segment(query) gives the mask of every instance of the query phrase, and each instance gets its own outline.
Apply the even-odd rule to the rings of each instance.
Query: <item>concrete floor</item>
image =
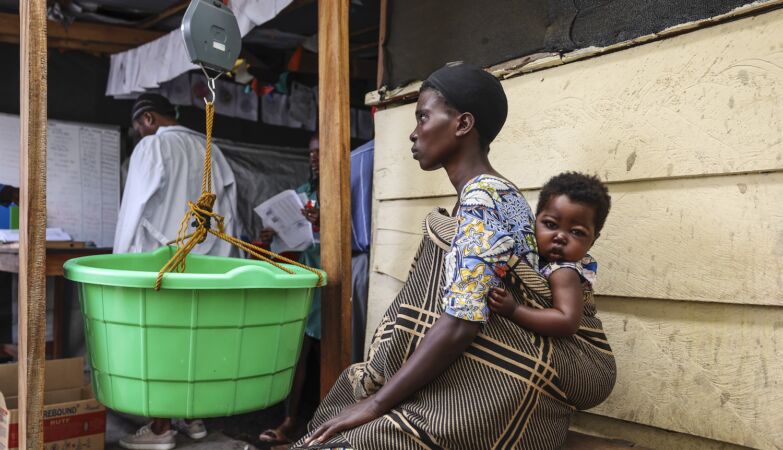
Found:
[[[209,434],[204,440],[194,441],[186,436],[177,436],[177,450],[275,450],[288,448],[284,446],[272,447],[257,440],[258,436],[262,431],[277,426],[284,416],[284,404],[278,404],[260,411],[228,417],[206,419],[205,423]],[[141,417],[127,415],[107,410],[106,450],[119,450],[118,441],[125,435],[134,432],[149,420]],[[632,448],[636,450],[647,450],[635,443],[599,438],[574,432],[570,432],[563,450],[618,450]],[[306,417],[311,417],[318,403],[318,370],[316,369],[308,378],[305,385],[302,409],[301,413]],[[293,438],[304,436],[306,424],[302,422]],[[318,368],[314,359],[312,366]]]
[[[194,441],[185,436],[177,436],[177,449],[192,450],[266,450],[270,447],[257,441],[256,436],[262,431],[272,426],[282,412],[282,407],[278,405],[269,409],[254,413],[237,416],[230,418],[208,419],[206,423],[209,434],[205,439]],[[618,450],[631,448],[642,450],[647,450],[630,442],[606,439],[585,435],[571,431],[562,450]],[[145,423],[145,419],[138,417],[109,412],[107,418],[106,450],[117,450],[121,449],[117,443],[125,434],[132,433]],[[278,446],[270,449],[287,448],[286,446]]]
[[[194,441],[186,436],[177,436],[177,449],[196,450],[214,449],[219,450],[258,450],[277,449],[259,441],[258,436],[261,432],[278,425],[284,415],[284,408],[282,404],[277,404],[269,408],[255,412],[228,417],[205,419],[205,424],[209,435],[202,440]],[[122,437],[135,431],[150,420],[141,417],[128,415],[107,410],[106,450],[120,450],[118,442]],[[315,404],[308,402],[305,406],[305,413],[308,417],[312,414]],[[306,423],[302,423],[294,438],[304,435]]]
[[[177,449],[198,450],[256,450],[256,447],[248,443],[231,439],[219,432],[211,433],[204,439],[197,441],[193,441],[186,437],[177,436]],[[122,448],[115,443],[107,443],[106,450],[119,450]]]

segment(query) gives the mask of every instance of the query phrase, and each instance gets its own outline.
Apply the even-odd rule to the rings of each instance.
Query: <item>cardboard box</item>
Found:
[[[102,450],[104,446],[106,423],[106,410],[94,397],[92,390],[84,375],[84,358],[72,358],[46,361],[44,404],[44,438],[46,450],[58,450],[62,449],[77,450],[81,449]],[[19,435],[17,403],[18,405],[17,364],[2,364],[0,368],[0,391],[4,395],[10,422],[7,434],[9,450],[18,448]],[[0,410],[0,420],[5,415]]]

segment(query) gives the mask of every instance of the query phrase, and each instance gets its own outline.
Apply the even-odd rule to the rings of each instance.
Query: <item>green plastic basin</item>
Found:
[[[153,289],[157,272],[175,252],[170,246],[150,253],[99,255],[72,259],[64,264],[65,277],[78,283],[92,372],[93,387],[98,400],[108,407],[120,411],[149,417],[200,418],[237,414],[263,408],[283,400],[289,393],[302,341],[305,322],[318,278],[314,273],[295,266],[285,266],[295,271],[292,276],[262,261],[195,255],[188,256],[185,273],[166,273],[160,292]]]

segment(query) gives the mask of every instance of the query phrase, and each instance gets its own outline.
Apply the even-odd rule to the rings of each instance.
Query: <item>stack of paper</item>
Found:
[[[306,220],[301,211],[304,205],[300,196],[293,190],[287,190],[278,194],[259,205],[254,210],[262,219],[265,227],[272,228],[276,233],[276,237],[272,244],[272,250],[278,253],[286,251],[301,251],[309,247],[314,241],[311,223]]]

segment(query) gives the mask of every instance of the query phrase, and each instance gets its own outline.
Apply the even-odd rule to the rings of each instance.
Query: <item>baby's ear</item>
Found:
[[[597,232],[594,239],[592,244],[591,245],[591,246],[595,244],[595,243],[598,239],[600,236],[600,232]]]

